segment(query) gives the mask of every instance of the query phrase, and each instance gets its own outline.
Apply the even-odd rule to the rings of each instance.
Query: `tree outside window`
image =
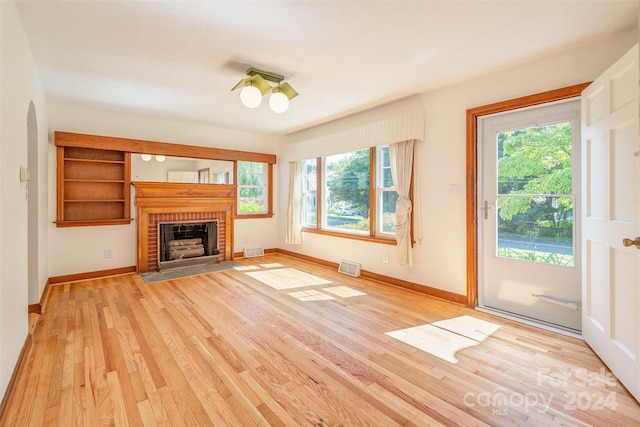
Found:
[[[321,158],[302,160],[303,214],[303,225],[308,228],[348,234],[357,234],[360,239],[363,235],[374,238],[378,237],[391,240],[395,233],[397,193],[392,178],[388,145],[384,145],[351,152],[332,155]],[[322,211],[322,219],[317,221],[318,211]],[[317,204],[319,190],[321,206]],[[318,164],[322,173],[318,174]]]
[[[267,164],[258,162],[253,162],[237,161],[238,173],[238,209],[240,214],[245,214],[266,213],[268,209],[266,199],[268,188]]]
[[[357,232],[369,232],[369,217],[370,199],[369,195],[370,181],[370,164],[369,148],[349,153],[329,156],[325,158],[326,191],[325,196],[325,214],[324,223],[327,228],[334,228],[350,230]]]
[[[527,259],[558,264],[573,265],[573,254],[574,198],[572,194],[572,130],[569,122],[538,126],[498,133],[497,137],[498,163],[498,255],[510,257],[523,256]],[[504,241],[542,238],[553,241],[570,243],[571,253],[563,255],[554,254],[545,258],[538,259],[532,251],[522,254],[511,251]]]

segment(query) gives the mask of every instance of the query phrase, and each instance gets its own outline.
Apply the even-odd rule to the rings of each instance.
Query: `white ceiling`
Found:
[[[19,0],[18,9],[49,100],[212,124],[219,127],[268,134],[286,133],[506,67],[601,38],[636,26],[638,1],[591,1],[549,0],[469,1],[252,1],[43,1]],[[283,115],[271,112],[266,101],[254,111],[241,106],[238,92],[229,90],[242,79],[250,66],[280,73],[300,93]]]

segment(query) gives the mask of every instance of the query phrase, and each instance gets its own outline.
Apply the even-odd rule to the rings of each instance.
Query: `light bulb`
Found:
[[[156,155],[156,160],[159,162],[164,162],[166,158],[164,155]]]
[[[241,90],[240,97],[241,101],[246,107],[251,108],[255,108],[259,106],[262,100],[262,94],[258,88],[254,86],[246,86]]]
[[[152,158],[153,157],[149,154],[141,154],[141,159],[146,162],[146,161],[150,161]]]
[[[289,99],[284,93],[280,92],[275,92],[270,96],[269,103],[270,107],[273,111],[277,113],[281,113],[285,112],[288,108],[289,104]]]

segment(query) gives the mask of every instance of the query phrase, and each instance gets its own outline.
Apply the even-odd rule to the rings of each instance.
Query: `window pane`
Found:
[[[317,159],[309,159],[302,162],[303,184],[303,224],[315,226],[317,223]]]
[[[571,123],[565,122],[551,125],[538,126],[498,133],[498,194],[547,194],[551,195],[572,193],[572,134]]]
[[[264,195],[265,193],[263,187],[239,187],[239,208],[240,212],[266,212]]]
[[[369,149],[343,154],[325,157],[325,194],[324,225],[330,228],[345,229],[364,233],[369,231],[369,187],[370,174]]]
[[[389,146],[381,146],[379,151],[380,153],[380,163],[382,168],[386,168],[390,167],[389,150]]]
[[[237,165],[238,169],[238,207],[239,213],[265,213],[268,209],[265,196],[267,193],[267,177],[266,173],[268,165],[266,163],[254,162],[247,162],[239,161]]]
[[[394,187],[390,168],[384,168],[382,171],[382,178],[383,182],[382,183],[382,187],[385,188]]]
[[[544,196],[499,196],[498,201],[498,220],[497,255],[501,257],[527,260],[544,263],[570,266],[574,266],[573,237],[573,197],[569,196],[558,197]]]
[[[316,191],[304,194],[304,199],[303,224],[307,225],[311,225],[315,226],[317,223],[317,202]]]
[[[378,153],[379,158],[378,162],[380,166],[380,187],[385,188],[389,188],[394,186],[392,178],[391,171],[389,155],[389,146],[383,146],[379,148]]]
[[[396,204],[398,197],[397,192],[393,191],[382,191],[382,202],[381,204],[382,210],[380,230],[382,233],[386,233],[395,234],[396,214]]]
[[[501,257],[528,260],[537,262],[573,266],[574,245],[573,231],[572,162],[572,129],[570,121],[550,125],[534,126],[497,133],[498,185],[498,217],[497,255]]]

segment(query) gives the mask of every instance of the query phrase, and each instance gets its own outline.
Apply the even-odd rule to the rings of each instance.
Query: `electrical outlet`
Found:
[[[385,264],[388,264],[389,262],[389,258],[388,254],[383,254],[382,258],[382,262]]]
[[[111,259],[112,257],[112,249],[104,249],[104,258],[107,259]]]

